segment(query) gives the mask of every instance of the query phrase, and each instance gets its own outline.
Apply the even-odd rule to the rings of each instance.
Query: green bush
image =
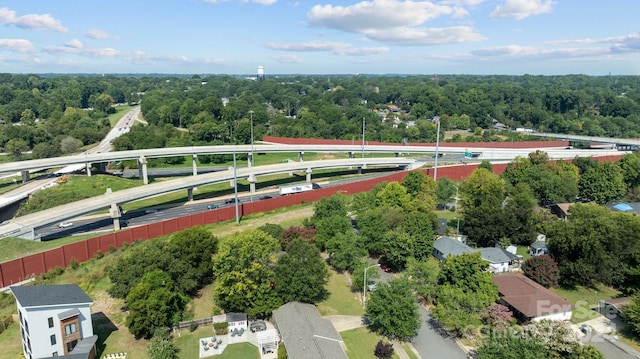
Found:
[[[219,323],[214,323],[213,325],[216,335],[222,335],[227,334],[228,330],[228,322],[223,322]]]
[[[193,321],[190,323],[189,330],[190,332],[194,332],[198,327],[198,326],[197,322]]]

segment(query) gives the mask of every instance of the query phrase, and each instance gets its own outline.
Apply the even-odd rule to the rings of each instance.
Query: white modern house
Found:
[[[93,333],[90,306],[93,302],[78,285],[69,284],[67,285],[36,285],[14,286],[10,288],[16,300],[20,327],[23,352],[26,359],[38,359],[73,355],[73,358],[93,359],[96,355],[95,343],[98,337]]]

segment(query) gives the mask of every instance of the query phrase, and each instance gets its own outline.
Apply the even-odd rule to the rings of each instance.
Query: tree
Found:
[[[316,232],[314,238],[314,243],[319,249],[324,250],[328,242],[338,235],[344,234],[353,230],[350,219],[345,215],[335,214],[315,221]]]
[[[214,257],[213,262],[214,275],[217,279],[217,284],[213,294],[217,304],[227,312],[245,312],[252,317],[264,317],[282,304],[280,298],[274,288],[276,278],[273,268],[276,262],[275,255],[280,249],[279,241],[259,230],[250,230],[235,234],[220,241],[218,251]]]
[[[591,165],[585,167],[580,173],[580,178],[578,182],[579,192],[580,197],[593,201],[599,204],[605,204],[617,199],[626,193],[627,187],[624,180],[624,174],[622,170],[617,164],[609,162],[599,162],[592,160]]]
[[[283,230],[281,229],[279,236],[273,238],[280,238],[281,248],[286,251],[286,249],[289,245],[292,242],[296,239],[302,239],[310,243],[314,242],[316,232],[316,228],[309,228],[302,226],[292,226]]]
[[[433,178],[426,176],[422,170],[418,170],[416,171],[412,171],[407,174],[401,182],[401,185],[405,187],[408,194],[415,196],[421,193],[434,194],[436,184]]]
[[[550,353],[545,347],[545,345],[531,338],[525,338],[513,335],[498,335],[489,337],[478,347],[477,354],[477,359],[544,359],[551,358]]]
[[[465,223],[465,230],[473,241],[479,246],[490,246],[502,237],[504,232],[503,219],[503,212],[502,205],[505,198],[505,185],[503,180],[493,173],[485,169],[476,169],[471,175],[464,180],[461,190],[462,202],[462,211]]]
[[[126,324],[130,331],[137,339],[144,338],[150,338],[157,328],[170,327],[177,323],[181,317],[184,308],[189,298],[182,295],[176,290],[172,280],[168,274],[160,270],[156,270],[145,274],[141,280],[136,286],[132,288],[126,299],[126,303],[129,309],[129,313],[126,319]]]
[[[431,302],[436,295],[440,269],[438,262],[435,260],[430,258],[425,260],[417,260],[414,258],[409,258],[407,261],[406,268],[403,274],[403,278],[413,285],[413,289],[417,295],[427,302]]]
[[[408,233],[400,230],[391,230],[386,233],[384,237],[383,252],[387,262],[390,267],[398,269],[404,268],[406,263],[406,259],[413,256],[413,246],[411,242],[411,238]]]
[[[525,275],[531,279],[547,288],[552,287],[557,287],[558,283],[559,271],[557,263],[548,255],[529,257],[522,265],[522,270]]]
[[[79,147],[83,146],[82,145],[81,141],[73,137],[69,136],[68,136],[64,138],[63,138],[60,143],[60,149],[63,154],[72,153],[77,151]]]
[[[412,294],[411,285],[405,281],[399,280],[392,280],[387,283],[379,283],[375,291],[371,293],[371,297],[367,302],[366,315],[369,320],[369,328],[375,332],[391,339],[408,340],[416,335],[418,330],[421,326],[420,315],[416,301]]]
[[[437,218],[434,212],[427,213],[421,212],[410,212],[404,216],[401,226],[401,230],[408,234],[411,246],[412,256],[419,260],[425,259],[429,258],[433,250],[433,242],[435,237],[433,229]]]
[[[328,241],[326,250],[329,254],[329,263],[336,271],[341,272],[345,270],[353,271],[355,263],[358,263],[358,259],[367,255],[367,252],[362,242],[362,238],[356,235],[353,231],[350,231],[345,233],[336,235]]]
[[[640,336],[640,295],[636,294],[633,297],[630,303],[625,306],[622,310],[624,320],[627,328],[629,328],[636,337]]]
[[[176,284],[177,289],[182,293],[192,295],[199,289],[213,281],[212,260],[212,255],[217,251],[218,239],[202,226],[196,226],[191,228],[180,231],[173,234],[168,242],[167,249],[173,257],[173,261],[166,270],[171,276]]]
[[[376,344],[376,347],[374,351],[374,355],[378,358],[383,359],[391,358],[393,356],[394,352],[393,345],[390,343],[386,343],[381,340]]]
[[[314,208],[314,214],[311,219],[312,224],[318,221],[329,217],[338,216],[347,217],[347,212],[345,198],[341,193],[337,193],[329,197],[325,197],[316,202]]]
[[[5,152],[16,158],[20,158],[23,152],[25,152],[29,149],[28,144],[26,141],[19,139],[12,139],[7,142],[6,143],[4,147]]]
[[[380,207],[384,207],[407,208],[407,207],[411,200],[411,195],[407,192],[406,188],[397,182],[390,182],[381,190],[376,194],[377,200],[377,205]]]
[[[171,260],[170,252],[164,250],[164,243],[157,241],[146,241],[138,243],[131,247],[118,259],[116,263],[106,269],[111,283],[108,293],[113,297],[123,299],[127,297],[132,288],[138,284],[144,275],[146,273],[168,267],[167,263]]]
[[[311,244],[300,239],[297,239],[292,242],[287,249],[286,253],[279,258],[274,268],[275,276],[275,289],[281,298],[283,303],[294,301],[300,301],[306,303],[316,303],[325,299],[329,295],[326,287],[330,274],[317,248]]]
[[[179,358],[178,353],[178,349],[172,340],[170,335],[169,328],[164,327],[162,328],[157,328],[153,336],[149,342],[147,348],[147,354],[150,359],[175,359]]]
[[[442,177],[437,182],[435,191],[437,199],[437,204],[444,204],[448,203],[452,200],[455,200],[456,190],[456,183],[447,177]]]
[[[481,313],[484,313],[491,304],[498,300],[498,287],[491,279],[491,274],[486,270],[487,262],[483,260],[478,252],[454,256],[449,256],[442,262],[439,281],[440,285],[436,301],[437,305],[433,312],[435,318],[442,322],[445,326],[459,334],[469,325],[479,325],[481,321]]]
[[[505,236],[510,239],[512,244],[528,246],[534,241],[536,232],[534,216],[534,210],[536,203],[531,190],[526,183],[517,183],[512,193],[507,199],[503,209],[504,215]]]
[[[523,333],[523,337],[533,339],[544,344],[547,349],[562,358],[570,357],[580,346],[576,332],[571,328],[570,324],[561,321],[544,319],[529,325]]]
[[[370,209],[358,214],[357,221],[357,226],[359,231],[359,235],[363,238],[365,248],[371,255],[375,255],[383,253],[384,237],[386,232],[390,230],[389,224],[385,221],[383,213],[384,209],[383,208]]]
[[[623,174],[624,180],[628,188],[633,189],[640,185],[640,155],[636,153],[624,155],[618,162],[618,164],[622,170]]]

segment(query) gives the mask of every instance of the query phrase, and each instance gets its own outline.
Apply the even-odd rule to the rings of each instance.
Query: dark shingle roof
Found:
[[[445,258],[449,255],[455,256],[460,255],[466,253],[472,253],[473,251],[470,247],[460,241],[446,236],[442,236],[435,241],[433,247],[442,253]]]
[[[226,313],[226,318],[227,322],[232,322],[247,321],[247,314],[245,313]]]
[[[93,302],[83,290],[78,285],[72,284],[66,284],[62,285],[37,285],[15,286],[10,287],[17,301],[24,307],[31,307],[50,306],[76,304],[89,304]]]

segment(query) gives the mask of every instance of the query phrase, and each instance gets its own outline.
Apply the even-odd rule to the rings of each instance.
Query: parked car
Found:
[[[231,198],[224,201],[226,202],[223,203],[228,204],[234,204],[236,203],[236,199],[235,198]],[[238,199],[238,203],[240,202]]]
[[[380,267],[383,271],[388,273],[391,272],[392,272],[392,268],[390,267],[385,263],[384,263],[380,265]]]
[[[74,225],[72,222],[68,222],[64,221],[66,222],[62,222],[58,224],[58,227],[61,228],[66,228],[70,227]]]
[[[273,197],[269,195],[265,195],[258,198],[261,200],[264,200],[273,198]]]
[[[215,204],[209,204],[208,206],[207,204],[207,209],[212,210],[210,209],[215,209],[219,208],[219,206]]]

